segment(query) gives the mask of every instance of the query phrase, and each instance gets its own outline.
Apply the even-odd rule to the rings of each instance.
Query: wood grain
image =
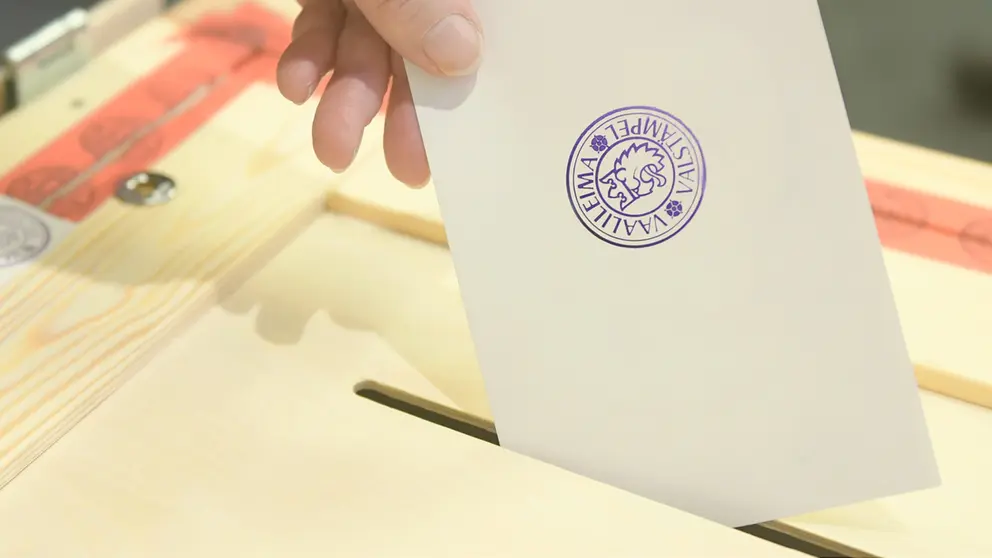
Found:
[[[992,330],[992,319],[985,309],[992,305],[992,279],[989,275],[886,249],[885,258],[918,381],[926,391],[921,393],[944,482],[941,488],[773,522],[768,527],[847,554],[928,558],[938,555],[992,555],[992,541],[985,526],[992,518],[992,478],[986,473],[992,465],[992,453],[973,441],[992,436],[992,359],[985,333]],[[855,141],[865,174],[929,194],[955,199],[980,207],[992,207],[992,166],[856,132]],[[443,226],[431,186],[422,190],[394,195],[381,184],[366,189],[350,183],[330,196],[330,208],[433,243],[443,244]],[[436,366],[417,366],[420,371],[436,382],[458,407],[485,421],[489,419],[484,387],[472,355],[453,356],[464,371],[460,380],[451,362],[443,370]],[[451,285],[451,292],[432,292],[429,304],[442,316],[458,315],[459,296],[453,268],[446,268],[445,284]],[[438,343],[438,351],[450,350]]]
[[[406,289],[394,295],[381,288],[408,264],[423,271],[401,277],[408,289],[433,283],[448,291],[444,273],[423,265],[424,250],[387,252],[388,264],[376,259],[378,283],[358,275],[377,235],[390,235],[363,223],[326,217],[220,305],[212,304],[270,252],[321,212],[330,185],[361,179],[360,168],[336,178],[316,162],[307,144],[315,102],[301,108],[281,100],[271,84],[251,87],[155,166],[179,184],[179,196],[165,207],[137,208],[110,201],[82,222],[62,243],[15,278],[0,295],[0,360],[0,482],[8,481],[34,459],[35,463],[0,491],[0,556],[326,556],[506,556],[536,553],[551,556],[657,555],[795,557],[785,549],[452,433],[371,403],[354,394],[355,386],[368,379],[399,385],[407,391],[440,400],[446,399],[375,334],[342,325],[339,305],[330,321],[323,304],[350,304],[352,324],[415,314]],[[21,157],[56,134],[63,123],[49,118],[62,107],[49,101],[51,113],[29,106],[14,120],[19,129],[46,130],[9,156]],[[170,44],[134,41],[107,54],[129,60],[170,50]],[[115,86],[97,82],[103,63],[88,79],[76,79],[75,92],[93,99],[110,97]],[[95,408],[95,412],[46,453],[45,449]],[[161,19],[149,28],[167,31],[173,24]],[[443,249],[416,244],[443,258]],[[410,330],[408,322],[391,337]]]
[[[76,230],[69,240],[0,296],[0,359],[17,365],[0,373],[0,449],[18,433],[49,444],[59,433],[52,425],[75,419],[140,367],[140,372],[0,492],[0,555],[5,556],[338,556],[697,556],[792,556],[784,550],[378,406],[353,395],[354,388],[369,380],[486,418],[489,414],[449,255],[431,190],[406,191],[387,176],[378,143],[366,142],[355,170],[336,178],[314,163],[308,146],[312,103],[301,109],[284,102],[271,87],[257,85],[159,166],[180,182],[181,196],[160,213],[110,204]],[[939,489],[786,520],[778,528],[878,555],[917,558],[992,555],[987,525],[992,515],[992,453],[973,441],[992,437],[992,412],[925,392],[923,397],[945,484]],[[74,117],[73,97],[97,104],[175,48],[160,39],[179,21],[234,0],[187,0],[180,11],[143,28],[30,110],[12,116],[18,134],[0,134],[0,169],[7,168],[58,133]],[[357,212],[404,235],[341,216],[323,215],[235,292],[209,304],[265,254],[307,218],[334,183],[341,189],[326,200],[338,212]],[[265,0],[288,16],[297,10],[291,1]],[[918,273],[902,273],[907,293]],[[384,208],[393,221],[367,213]],[[27,417],[12,430],[6,423],[19,416]],[[410,214],[421,229],[402,223]]]
[[[0,376],[0,486],[8,482],[131,376],[161,345],[217,299],[219,290],[238,280],[268,250],[291,237],[319,213],[331,177],[308,157],[272,153],[272,146],[257,139],[284,132],[288,126],[308,130],[308,116],[289,104],[270,107],[271,86],[251,88],[179,149],[160,161],[159,169],[178,182],[180,195],[166,206],[134,209],[113,200],[98,210],[60,244],[0,292],[0,361],[6,363]],[[41,106],[27,107],[4,125],[6,129],[58,129],[62,124]],[[111,88],[101,81],[103,67],[70,84],[97,97]],[[256,164],[263,158],[270,163],[261,173]],[[130,57],[141,57],[145,51],[130,50]],[[203,155],[208,152],[212,165],[203,165]],[[152,37],[165,29],[150,27]],[[116,60],[128,54],[117,49]]]
[[[429,286],[443,280],[444,263],[423,257],[418,279],[409,277],[406,266],[437,249],[354,220],[330,215],[322,217],[236,292],[205,313],[116,394],[0,492],[0,556],[140,556],[144,557],[285,556],[395,557],[536,556],[583,558],[659,556],[799,557],[796,553],[405,415],[356,396],[354,388],[369,379],[430,399],[450,403],[441,393],[411,368],[385,340],[400,335],[436,350],[445,339],[420,334],[411,322],[397,328],[402,312],[389,314],[392,305],[408,305]]]
[[[437,405],[454,405],[483,420],[490,420],[481,374],[477,371],[450,257],[439,258],[435,249],[418,248],[424,256],[410,258],[416,244],[415,239],[379,235],[352,247],[347,280],[336,273],[310,279],[314,285],[333,285],[342,292],[319,295],[324,304],[313,304],[317,299],[298,292],[293,299],[283,296],[260,302],[255,327],[268,340],[284,339],[285,332],[302,328],[285,315],[316,316],[320,307],[363,330],[376,331],[440,389],[441,395],[425,395]],[[861,552],[841,555],[871,555],[887,557],[928,558],[935,556],[992,556],[992,542],[986,526],[992,515],[992,478],[986,472],[992,468],[992,451],[974,441],[992,437],[992,411],[924,390],[921,395],[944,483],[940,488],[772,522],[766,526],[836,549],[856,549]],[[365,286],[386,294],[363,299],[360,293]],[[383,379],[381,383],[410,392],[396,379]],[[422,354],[433,354],[433,361],[417,357]],[[368,313],[358,308],[368,300]],[[418,346],[415,352],[406,352],[410,346]]]
[[[364,157],[356,164],[355,172],[361,173],[363,181],[349,181],[328,194],[327,209],[333,212],[358,218],[390,230],[442,246],[447,246],[447,239],[432,184],[419,189],[404,187],[392,178],[386,166],[381,145],[382,119],[377,119],[366,132],[367,139],[362,149]]]

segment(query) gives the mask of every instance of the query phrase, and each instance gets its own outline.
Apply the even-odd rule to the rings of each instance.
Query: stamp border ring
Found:
[[[693,131],[679,118],[667,111],[649,105],[632,105],[611,110],[594,119],[582,132],[570,151],[565,178],[567,195],[574,214],[586,230],[607,244],[623,248],[644,248],[660,244],[674,237],[685,228],[698,212],[705,194],[707,171],[703,149]],[[636,168],[641,180],[631,180],[631,174],[604,177],[600,171],[601,162],[609,156],[615,161],[621,144],[631,145],[638,144],[637,149],[654,153],[657,164],[643,164]],[[631,203],[624,193],[641,203],[647,200],[659,201],[659,192],[665,193],[660,205],[646,213],[632,215],[623,211],[623,202]],[[644,183],[657,185],[661,188],[653,198],[649,195],[636,199]],[[671,168],[665,170],[673,183],[665,190],[666,180],[658,173],[649,173],[646,180],[643,171],[659,171],[667,165]],[[614,191],[618,178],[622,185],[620,209],[616,206]],[[630,134],[619,136],[616,127],[622,124]],[[613,165],[626,173],[634,165]],[[604,193],[603,180],[609,184],[609,194]],[[630,123],[636,121],[637,132],[631,132]],[[582,196],[577,192],[581,189],[587,190]],[[628,184],[636,184],[633,189],[627,189]],[[649,177],[653,174],[658,180],[654,181]],[[620,158],[631,154],[622,152]],[[593,208],[600,212],[593,216]]]

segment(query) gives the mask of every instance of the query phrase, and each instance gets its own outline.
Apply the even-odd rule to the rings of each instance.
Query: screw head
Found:
[[[142,172],[133,175],[124,180],[117,190],[116,195],[122,202],[140,206],[149,206],[162,205],[172,200],[176,194],[176,184],[172,179],[162,174],[151,172]]]

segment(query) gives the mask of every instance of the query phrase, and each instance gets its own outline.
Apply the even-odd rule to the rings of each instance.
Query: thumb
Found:
[[[354,0],[355,4],[375,29],[397,53],[406,59],[433,74],[454,76],[471,74],[476,70],[481,60],[483,41],[479,19],[472,8],[470,0]]]

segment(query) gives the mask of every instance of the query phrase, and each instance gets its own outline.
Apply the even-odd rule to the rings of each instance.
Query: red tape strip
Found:
[[[929,195],[868,179],[866,183],[876,219],[876,224],[881,242],[884,247],[976,271],[992,274],[992,210],[941,197]]]
[[[254,4],[247,3],[230,12],[207,15],[176,38],[185,45],[173,58],[132,84],[15,168],[0,183],[0,193],[46,209],[47,213],[75,222],[83,220],[112,195],[123,178],[146,169],[179,145],[254,81],[273,81],[279,53],[289,40],[290,27],[280,16]],[[177,112],[181,104],[202,88],[209,88],[205,96],[182,112]],[[125,151],[88,176],[87,171],[117,150],[127,147]],[[68,186],[73,188],[68,192],[59,192]],[[73,184],[83,176],[83,183]]]

